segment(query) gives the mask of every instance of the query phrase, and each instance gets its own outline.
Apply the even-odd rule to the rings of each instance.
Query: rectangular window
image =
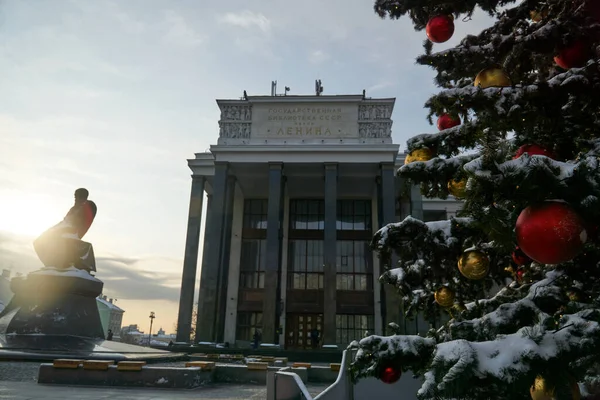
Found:
[[[296,239],[289,242],[288,288],[293,289],[323,289],[323,275],[324,271],[323,258],[324,244],[323,240],[300,240]]]
[[[353,340],[359,340],[363,338],[368,334],[373,334],[374,321],[374,317],[370,315],[337,314],[336,317],[336,343],[345,346],[349,345]]]
[[[338,200],[337,205],[337,213],[336,230],[349,231],[372,231],[372,217],[371,200]]]
[[[257,330],[260,331],[262,330],[262,313],[258,312],[238,312],[237,319],[236,340],[248,341],[252,341],[254,334]]]
[[[290,203],[290,230],[324,230],[324,200],[302,200],[292,200]]]
[[[447,218],[447,214],[446,210],[424,210],[423,213],[423,222],[439,221],[448,219]]]
[[[337,248],[336,253],[337,258],[336,263],[336,286],[337,290],[357,290],[359,291],[372,290],[373,286],[372,277],[372,255],[368,241],[360,240],[338,240],[336,243]]]
[[[241,248],[240,271],[240,288],[264,289],[265,270],[266,262],[266,239],[243,239]]]
[[[250,229],[267,229],[268,201],[265,199],[248,199],[244,201],[244,209],[243,228]]]

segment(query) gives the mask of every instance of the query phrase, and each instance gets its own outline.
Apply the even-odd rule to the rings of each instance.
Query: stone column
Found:
[[[205,227],[203,249],[203,253],[201,267],[201,273],[207,269],[207,256],[208,250],[210,246],[210,237],[207,233],[207,230],[211,223],[212,213],[212,200],[213,196],[207,193],[207,210],[206,214]],[[196,315],[196,330],[201,326],[203,322],[201,319],[202,314],[199,311],[199,306]],[[200,305],[200,301],[202,294],[202,289],[200,284],[198,295],[198,305]],[[200,341],[198,333],[195,336],[195,342],[197,343]]]
[[[381,163],[381,188],[383,225],[396,222],[396,213],[395,168],[393,163]],[[394,322],[402,327],[404,325],[403,316],[401,312],[402,306],[401,297],[397,292],[396,288],[391,285],[384,285],[385,308],[384,323],[384,334],[392,334],[387,324]],[[391,268],[395,268],[397,261],[397,257],[394,254],[387,262]],[[385,271],[383,267],[380,270],[381,274]]]
[[[412,185],[410,189],[411,216],[422,221],[424,217],[423,208],[423,203],[422,196],[420,190],[420,186],[416,185]]]
[[[180,342],[189,342],[190,340],[195,286],[199,245],[203,199],[205,180],[205,176],[192,176],[192,184],[190,200],[187,232],[184,258],[177,327],[176,341]]]
[[[262,339],[264,343],[273,344],[279,343],[276,337],[276,320],[278,296],[277,292],[280,263],[280,246],[281,228],[280,213],[282,198],[282,169],[283,165],[280,163],[270,163],[268,175],[268,201],[267,232],[265,278],[265,282],[263,302],[263,318]]]
[[[224,342],[224,335],[226,312],[228,283],[231,247],[231,241],[233,218],[233,210],[235,190],[235,177],[229,176],[227,180],[226,197],[223,228],[221,253],[219,269],[217,307],[216,330],[216,340],[221,343]]]
[[[337,306],[336,297],[336,273],[337,229],[336,225],[337,217],[337,183],[338,169],[337,164],[325,164],[325,192],[324,245],[324,309],[322,341],[323,345],[336,345],[336,311]]]
[[[208,238],[208,245],[205,249],[206,254],[205,265],[202,270],[200,282],[200,292],[198,304],[198,319],[200,322],[196,328],[198,341],[212,342],[216,341],[216,329],[219,268],[221,259],[222,239],[224,227],[224,220],[226,197],[226,192],[228,173],[228,163],[215,162],[215,173],[213,183],[213,200],[211,206],[211,217],[209,220],[210,224],[206,226],[205,234]]]

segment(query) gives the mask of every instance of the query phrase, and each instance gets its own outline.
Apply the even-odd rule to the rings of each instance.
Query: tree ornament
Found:
[[[451,115],[447,113],[445,113],[440,116],[437,121],[437,126],[438,130],[442,131],[443,130],[452,128],[461,124],[461,120],[458,116],[454,117]]]
[[[546,380],[542,376],[537,376],[533,384],[530,389],[530,393],[532,400],[559,400],[555,395],[555,388],[548,384]],[[576,400],[580,400],[581,396],[578,384],[572,378],[570,385],[572,394],[571,399]]]
[[[509,77],[503,69],[499,67],[490,67],[492,68],[487,68],[479,72],[476,77],[474,82],[474,86],[483,88],[483,89],[491,87],[507,87],[513,85]]]
[[[526,284],[531,283],[531,277],[529,272],[526,268],[522,267],[516,271],[515,280],[520,284]]]
[[[471,251],[467,251],[461,255],[458,261],[458,268],[462,275],[471,280],[480,280],[486,277],[489,271],[489,266],[490,262],[488,256],[480,251],[475,250]]]
[[[445,42],[451,38],[454,32],[455,28],[454,24],[453,17],[449,15],[438,15],[429,19],[429,20],[426,26],[426,32],[427,36],[431,42],[437,43],[441,43]]]
[[[394,366],[385,366],[381,371],[379,378],[381,381],[387,384],[392,384],[396,382],[400,379],[402,373],[401,369],[393,367]]]
[[[466,190],[467,180],[468,179],[464,178],[459,180],[452,179],[448,181],[447,188],[450,194],[455,197],[455,198],[460,199],[464,198],[466,194]]]
[[[578,68],[583,67],[590,58],[590,49],[587,43],[582,40],[577,40],[567,47],[560,49],[558,53],[554,58],[555,63],[560,67],[564,69]]]
[[[570,301],[577,302],[582,302],[582,301],[584,297],[584,293],[579,289],[575,287],[572,287],[566,291],[566,294]]]
[[[451,289],[445,286],[439,288],[434,292],[434,296],[435,300],[441,307],[446,308],[452,307],[454,304],[455,296],[455,292]]]
[[[432,159],[434,155],[432,151],[428,148],[423,148],[419,149],[416,149],[409,153],[405,159],[404,165],[405,164],[406,165],[411,163],[414,162],[422,161],[422,162],[431,160]]]
[[[521,266],[530,262],[531,262],[531,259],[525,255],[521,249],[517,246],[513,252],[511,256],[512,256],[512,259],[517,266]]]
[[[587,239],[587,233],[582,219],[567,203],[556,201],[547,201],[541,204],[528,207],[521,212],[516,222],[516,229],[517,242],[521,250],[531,259],[543,264],[557,264],[571,260],[580,252]]]
[[[510,265],[506,267],[505,266],[504,270],[506,273],[510,275],[516,280],[516,272],[512,265]]]
[[[548,11],[546,10],[539,12],[541,11],[532,10],[530,13],[530,17],[533,22],[537,23],[541,21],[548,16]]]
[[[537,155],[542,155],[552,159],[556,159],[555,158],[554,154],[550,151],[543,147],[535,144],[529,144],[519,147],[513,158],[513,159],[517,159],[527,152],[530,156]]]

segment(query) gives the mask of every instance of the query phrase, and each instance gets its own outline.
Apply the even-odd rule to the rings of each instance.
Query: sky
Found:
[[[432,69],[414,64],[421,51],[426,32],[415,32],[409,19],[382,20],[374,13],[372,1],[366,0],[243,0],[213,1],[177,0],[0,0],[0,247],[0,267],[24,274],[44,267],[33,252],[32,241],[43,231],[61,220],[73,203],[73,190],[86,186],[99,212],[84,240],[93,243],[97,261],[97,277],[105,282],[104,293],[125,310],[123,325],[138,324],[147,332],[150,311],[157,313],[153,326],[172,333],[177,316],[191,179],[186,160],[217,142],[219,110],[215,98],[239,98],[245,89],[249,95],[270,95],[271,80],[278,80],[278,92],[290,86],[290,94],[313,94],[315,80],[321,78],[325,94],[360,94],[365,88],[369,97],[395,97],[393,140],[404,148],[407,139],[415,134],[436,132],[426,119],[425,100],[436,91]],[[489,17],[477,12],[470,21],[457,20],[454,38],[433,48],[436,52],[456,45],[466,33],[476,33],[491,24]]]

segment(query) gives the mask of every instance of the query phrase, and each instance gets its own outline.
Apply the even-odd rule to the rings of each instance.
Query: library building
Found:
[[[366,333],[385,334],[387,323],[398,322],[409,334],[426,331],[423,321],[402,321],[401,300],[394,288],[378,283],[383,268],[369,245],[374,233],[385,224],[400,221],[409,215],[427,222],[455,216],[462,203],[452,198],[445,200],[423,198],[417,186],[409,186],[395,175],[405,156],[392,141],[392,115],[395,98],[367,98],[365,93],[357,95],[323,95],[321,84],[317,80],[314,95],[288,95],[277,95],[274,82],[269,96],[244,96],[240,99],[216,100],[221,113],[217,143],[187,162],[191,171],[191,192],[178,319],[177,342],[227,343],[232,347],[249,347],[257,337],[260,343],[290,349],[333,347],[345,348],[351,341],[364,337]],[[205,223],[202,258],[198,261],[201,225]],[[198,303],[197,321],[192,321],[195,293]],[[201,283],[196,288],[197,272]],[[203,205],[207,211],[202,219]]]

